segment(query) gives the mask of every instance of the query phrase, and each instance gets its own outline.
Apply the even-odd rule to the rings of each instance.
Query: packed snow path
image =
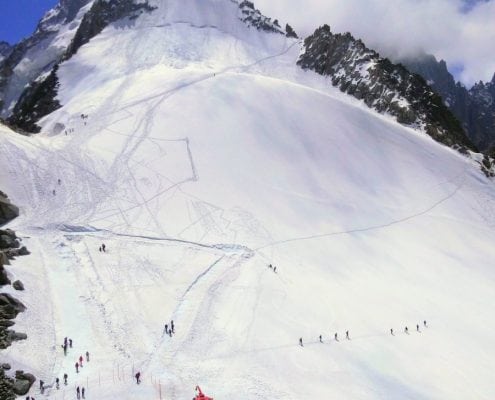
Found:
[[[495,366],[491,304],[495,301],[493,262],[495,191],[473,162],[422,135],[375,114],[329,88],[328,81],[295,68],[300,42],[251,30],[229,16],[199,11],[216,2],[184,0],[181,7],[137,19],[135,27],[110,26],[59,68],[61,108],[42,121],[43,133],[27,139],[2,128],[0,171],[2,187],[21,208],[22,215],[10,225],[22,235],[33,256],[17,261],[11,269],[21,276],[27,290],[19,295],[29,309],[18,317],[18,328],[30,336],[1,354],[17,368],[32,371],[50,385],[67,371],[70,385],[47,390],[46,398],[62,399],[74,395],[75,385],[86,386],[88,399],[190,398],[196,383],[215,398],[282,399],[329,397],[352,399],[492,399],[495,393],[491,372]],[[88,350],[92,359],[76,375],[74,363]],[[61,345],[66,335],[75,342],[65,357]],[[164,325],[174,319],[176,333],[164,336]],[[348,329],[352,340],[332,341],[335,331],[342,337]],[[425,319],[431,326],[418,334],[413,329]],[[143,383],[137,386],[131,377],[139,369]],[[410,336],[402,333],[405,325],[411,330]],[[107,252],[97,250],[105,242]]]

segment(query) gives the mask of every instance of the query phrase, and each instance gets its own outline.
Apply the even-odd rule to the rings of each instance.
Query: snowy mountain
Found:
[[[12,46],[10,46],[10,44],[4,41],[0,41],[0,62],[6,57],[9,55],[12,50]]]
[[[47,13],[39,23],[37,28],[33,35],[12,47],[4,58],[0,60],[0,117],[6,117],[10,115],[25,86],[39,79],[51,71],[54,65],[59,61],[73,37],[83,16],[92,0],[61,0],[58,5]]]
[[[452,75],[448,70],[444,60],[437,61],[433,55],[424,54],[418,57],[399,60],[410,70],[421,75],[442,98],[445,104],[462,123],[465,130],[471,141],[481,150],[488,152],[495,146],[495,74],[491,82],[479,82],[470,89],[465,88],[461,83],[455,81]]]
[[[307,57],[309,46],[283,28],[287,23],[269,19],[248,4],[229,0],[151,0],[125,4],[147,7],[113,15],[103,11],[112,0],[92,3],[78,25],[83,40],[70,57],[62,56],[44,89],[55,92],[32,100],[32,108],[44,101],[58,106],[45,115],[35,115],[39,134],[23,136],[0,124],[0,183],[21,212],[10,224],[32,254],[5,268],[21,277],[26,289],[17,295],[27,309],[16,318],[16,327],[29,337],[2,351],[2,358],[16,369],[31,371],[47,385],[43,396],[35,383],[29,394],[36,398],[62,399],[74,396],[75,386],[85,386],[88,399],[190,399],[197,384],[215,400],[240,397],[246,400],[335,398],[348,399],[490,399],[495,395],[492,308],[494,292],[495,188],[479,167],[484,157],[468,150],[469,158],[427,136],[430,120],[441,125],[442,119],[421,119],[425,131],[398,123],[391,107],[381,113],[332,85],[333,77],[296,65]],[[75,342],[65,357],[61,346],[67,336]],[[68,384],[56,390],[55,381],[68,373]],[[76,372],[75,363],[82,355],[83,367]],[[173,334],[164,330],[174,320]],[[141,385],[133,377],[140,370]]]
[[[342,34],[333,34],[329,26],[325,25],[317,29],[314,34],[305,39],[305,49],[298,62],[303,68],[312,70],[320,74],[331,77],[333,85],[338,87],[344,92],[364,101],[370,107],[380,112],[386,112],[397,117],[399,122],[422,129],[436,140],[451,147],[475,149],[465,134],[461,126],[456,119],[423,79],[416,75],[411,73],[400,65],[394,65],[388,59],[380,57],[378,53],[366,47],[361,40],[356,40],[350,33]]]

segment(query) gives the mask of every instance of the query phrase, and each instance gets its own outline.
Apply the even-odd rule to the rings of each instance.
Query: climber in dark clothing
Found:
[[[300,347],[301,345],[303,348],[303,341],[301,337],[299,340]]]

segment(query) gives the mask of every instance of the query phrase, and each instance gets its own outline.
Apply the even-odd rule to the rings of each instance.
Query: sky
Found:
[[[11,44],[14,44],[33,33],[37,25],[43,14],[57,4],[59,0],[0,0],[0,41],[5,41]]]
[[[422,51],[433,54],[447,62],[449,68],[461,82],[469,86],[479,80],[490,81],[495,73],[495,0],[290,0],[290,7],[287,0],[256,0],[255,4],[264,14],[290,23],[302,37],[313,32],[316,27],[325,23],[329,24],[334,32],[344,32],[349,31],[356,37],[360,38],[369,46],[386,56],[400,57],[418,54]]]
[[[439,59],[444,59],[457,79],[469,86],[480,80],[487,81],[491,80],[495,72],[495,0],[254,0],[255,4],[265,15],[290,23],[301,36],[308,35],[318,26],[324,23],[329,24],[334,32],[350,32],[384,55],[398,58],[417,54],[422,51],[433,54]],[[33,32],[41,16],[58,2],[57,0],[0,0],[0,40],[15,43]]]

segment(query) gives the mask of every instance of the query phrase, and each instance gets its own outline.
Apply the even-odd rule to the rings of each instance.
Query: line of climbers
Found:
[[[348,329],[345,333],[345,337],[347,340],[351,340],[349,334],[349,333]],[[301,336],[299,339],[299,346],[304,347],[303,343],[303,339]],[[334,333],[334,340],[338,342],[339,341],[338,337],[338,333]],[[318,338],[320,343],[323,343],[323,336],[320,334]],[[409,334],[409,330],[407,326],[405,326],[404,331],[405,334]],[[416,324],[416,330],[417,332],[421,332],[419,324]],[[426,320],[423,321],[423,325],[426,329],[428,327],[427,324]],[[393,329],[391,327],[390,332],[392,336],[395,336]]]

